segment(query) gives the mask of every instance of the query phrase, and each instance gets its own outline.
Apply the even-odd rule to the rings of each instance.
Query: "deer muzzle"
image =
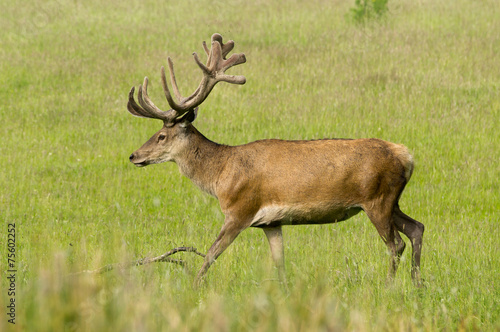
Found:
[[[132,153],[129,158],[130,162],[131,162],[135,165],[139,167],[143,167],[148,165],[148,163],[142,158],[138,157],[136,153]]]

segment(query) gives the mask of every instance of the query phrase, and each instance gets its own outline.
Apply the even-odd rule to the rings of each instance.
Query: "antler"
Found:
[[[212,36],[212,46],[209,51],[204,41],[203,46],[208,56],[207,65],[204,65],[200,60],[197,53],[193,53],[194,59],[204,74],[203,78],[195,92],[185,99],[180,94],[177,85],[172,61],[169,56],[168,61],[171,81],[174,93],[180,103],[176,103],[171,96],[166,80],[165,71],[163,66],[161,70],[162,83],[165,95],[169,104],[174,110],[178,112],[179,116],[200,105],[207,97],[216,83],[222,81],[234,84],[243,84],[247,81],[244,76],[226,75],[225,71],[233,66],[246,62],[245,54],[233,54],[230,58],[226,60],[226,56],[234,47],[234,42],[230,41],[224,45],[222,42],[222,37],[219,33]]]
[[[167,100],[172,109],[168,111],[163,111],[156,107],[150,99],[147,93],[148,78],[146,76],[143,83],[139,88],[138,95],[138,99],[140,106],[134,101],[134,94],[135,88],[133,87],[129,94],[129,101],[127,107],[130,113],[136,116],[161,119],[165,121],[172,122],[184,114],[200,105],[206,99],[213,88],[219,82],[226,82],[234,84],[243,84],[247,81],[244,76],[228,75],[224,72],[233,66],[247,62],[244,53],[234,54],[226,60],[227,55],[234,47],[234,43],[232,40],[224,44],[221,35],[216,33],[213,37],[210,51],[204,41],[203,46],[208,58],[206,66],[201,62],[197,54],[193,53],[194,59],[202,71],[204,75],[198,87],[193,94],[186,98],[182,97],[179,91],[176,80],[172,61],[169,56],[168,61],[171,83],[173,88],[173,92],[178,102],[175,102],[171,95],[166,79],[165,70],[163,66],[161,68],[161,77],[163,89]]]

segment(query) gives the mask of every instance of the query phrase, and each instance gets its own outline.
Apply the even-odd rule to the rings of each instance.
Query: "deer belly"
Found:
[[[250,225],[252,227],[273,227],[281,225],[321,224],[340,222],[346,220],[360,212],[362,210],[360,206],[340,207],[334,208],[328,207],[328,208],[319,206],[315,207],[287,206],[271,205],[260,208],[255,215]]]

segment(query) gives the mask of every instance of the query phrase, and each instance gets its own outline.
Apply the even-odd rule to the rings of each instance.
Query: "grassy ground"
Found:
[[[254,330],[262,331],[373,330],[500,330],[499,184],[500,108],[500,8],[496,1],[390,1],[387,18],[360,27],[345,19],[354,1],[232,1],[229,5],[219,0],[109,2],[49,0],[0,5],[0,98],[0,168],[1,270],[7,276],[7,223],[16,223],[16,325],[9,324],[2,311],[0,330],[67,331]],[[290,227],[284,229],[286,265],[291,290],[284,294],[278,286],[264,235],[259,229],[245,231],[212,267],[205,285],[197,292],[190,287],[202,259],[189,254],[180,255],[188,262],[187,270],[172,264],[159,264],[93,276],[68,277],[68,273],[163,253],[176,246],[191,245],[205,252],[216,237],[223,219],[216,200],[202,193],[170,163],[139,169],[128,163],[128,156],[160,127],[161,122],[130,117],[125,108],[128,90],[150,76],[150,97],[165,109],[159,81],[159,69],[169,54],[174,59],[180,87],[186,95],[196,87],[200,73],[190,55],[194,50],[202,54],[201,42],[216,32],[236,41],[236,52],[245,52],[248,62],[231,70],[248,78],[242,87],[218,85],[203,106],[196,123],[198,129],[216,142],[235,145],[262,138],[306,139],[329,137],[376,137],[408,145],[416,161],[415,173],[400,202],[403,210],[426,225],[421,271],[427,288],[417,289],[411,285],[409,249],[392,286],[385,283],[388,261],[385,246],[364,214],[337,225]],[[2,276],[0,306],[5,309],[10,300],[8,280]]]

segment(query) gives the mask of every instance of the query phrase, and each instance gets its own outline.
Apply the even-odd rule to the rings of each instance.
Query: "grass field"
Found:
[[[1,307],[5,310],[12,296],[8,296],[8,224],[15,223],[15,282],[16,324],[1,310],[1,331],[371,331],[500,330],[500,165],[500,7],[495,0],[389,1],[389,11],[385,18],[357,26],[346,18],[355,1],[209,1],[30,1],[1,5],[0,36],[0,133]],[[263,138],[304,139],[331,137],[375,137],[408,145],[416,162],[415,172],[401,199],[402,210],[426,225],[421,269],[426,288],[416,289],[410,279],[410,249],[405,252],[394,284],[386,285],[388,258],[385,246],[364,213],[337,225],[284,227],[288,293],[281,290],[265,236],[260,229],[245,230],[211,268],[204,286],[195,291],[191,286],[202,260],[191,253],[177,254],[187,262],[186,269],[166,262],[103,274],[70,276],[70,273],[159,254],[182,245],[194,246],[206,253],[224,221],[216,200],[201,192],[170,163],[138,169],[128,162],[128,156],[162,126],[159,121],[134,118],[126,111],[127,92],[147,75],[150,79],[150,95],[157,105],[166,108],[158,73],[168,54],[173,58],[181,91],[188,95],[197,85],[201,75],[190,54],[195,51],[202,55],[201,40],[208,40],[215,31],[236,42],[235,52],[245,52],[248,62],[227,72],[247,76],[244,86],[218,85],[201,108],[195,124],[200,131],[216,142],[235,145]]]

